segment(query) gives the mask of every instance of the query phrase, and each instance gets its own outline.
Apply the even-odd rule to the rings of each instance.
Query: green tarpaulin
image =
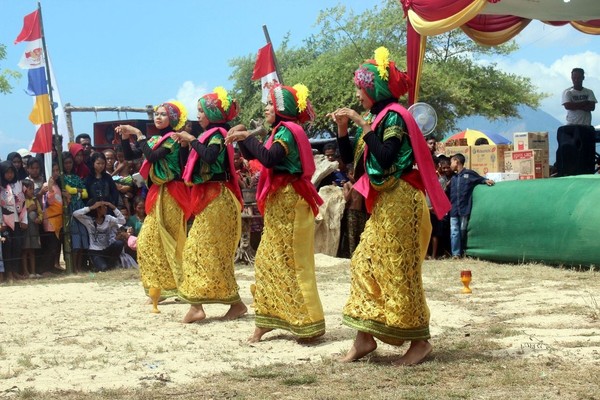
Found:
[[[541,262],[551,264],[576,265],[600,265],[600,175],[582,175],[573,177],[501,182],[492,187],[481,185],[475,188],[473,196],[473,206],[468,229],[467,256],[489,260],[520,263],[525,262]]]

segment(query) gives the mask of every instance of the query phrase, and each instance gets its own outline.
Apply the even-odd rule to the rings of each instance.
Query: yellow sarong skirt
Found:
[[[183,281],[179,288],[179,297],[192,304],[218,303],[225,304],[232,304],[240,301],[239,290],[234,274],[234,257],[241,234],[241,223],[240,204],[228,188],[221,184],[221,193],[200,213],[196,216],[185,243],[183,254]]]
[[[343,323],[362,332],[370,333],[386,343],[399,344],[405,340],[430,339],[429,326],[430,313],[426,301],[422,281],[421,270],[430,238],[431,226],[428,208],[423,193],[403,180],[399,180],[398,184],[388,191],[380,192],[351,261],[351,287],[350,296],[343,310]]]
[[[289,184],[269,194],[266,201],[264,216],[264,229],[255,260],[255,273],[256,285],[255,296],[256,326],[262,328],[278,328],[287,330],[300,338],[308,338],[322,335],[325,331],[325,324],[323,310],[316,285],[314,259],[314,215],[308,203]]]
[[[183,245],[186,236],[185,229],[185,218],[183,212],[175,200],[169,193],[165,186],[161,186],[157,201],[150,213],[146,216],[137,241],[137,258],[140,269],[141,281],[147,293],[149,288],[160,288],[163,296],[177,295],[177,288],[182,279],[181,264]]]

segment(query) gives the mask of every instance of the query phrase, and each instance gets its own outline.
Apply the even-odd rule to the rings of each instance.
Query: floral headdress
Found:
[[[391,98],[397,99],[408,92],[411,83],[407,74],[397,69],[395,63],[388,58],[390,54],[388,49],[384,47],[379,47],[374,54],[374,59],[367,60],[355,71],[354,80],[357,87],[363,89],[369,97],[374,103]]]
[[[224,88],[219,86],[214,89],[212,93],[207,94],[201,97],[198,101],[208,120],[213,123],[224,123],[230,121],[236,117],[239,111],[239,109],[237,101],[232,99],[231,97]]]
[[[155,111],[160,107],[164,107],[166,111],[169,119],[170,127],[175,131],[179,131],[185,124],[187,120],[187,111],[184,105],[177,101],[169,101],[161,104],[155,107]]]
[[[298,120],[298,122],[303,123],[314,119],[314,111],[310,102],[308,99],[309,91],[305,85],[301,84],[296,84],[293,87],[278,85],[270,89],[270,97],[275,109],[276,114],[285,120]]]

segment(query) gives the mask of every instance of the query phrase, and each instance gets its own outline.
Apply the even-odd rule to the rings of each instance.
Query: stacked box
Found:
[[[543,154],[542,150],[525,150],[521,151],[509,151],[505,152],[504,163],[506,172],[516,172],[520,174],[519,179],[521,180],[536,179],[544,178],[543,166],[542,157],[543,159]]]
[[[484,177],[489,172],[505,172],[504,161],[504,153],[510,150],[510,145],[502,144],[500,145],[489,145],[471,146],[471,169],[477,172]]]
[[[544,179],[545,178],[549,177],[549,143],[548,132],[515,132],[513,135],[514,151],[531,150],[540,150],[541,152],[542,171]]]
[[[447,144],[444,148],[444,155],[451,157],[457,153],[461,153],[465,158],[465,163],[464,167],[467,168],[471,169],[471,147],[469,146],[447,146]]]

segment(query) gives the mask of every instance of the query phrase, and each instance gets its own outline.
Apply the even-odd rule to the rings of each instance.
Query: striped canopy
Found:
[[[467,129],[463,131],[452,135],[443,139],[441,142],[446,142],[450,140],[453,140],[465,138],[467,139],[467,144],[471,146],[475,145],[475,141],[479,138],[483,138],[488,139],[489,145],[506,144],[510,144],[512,142],[499,134],[491,133],[487,133],[477,130],[471,129]]]

